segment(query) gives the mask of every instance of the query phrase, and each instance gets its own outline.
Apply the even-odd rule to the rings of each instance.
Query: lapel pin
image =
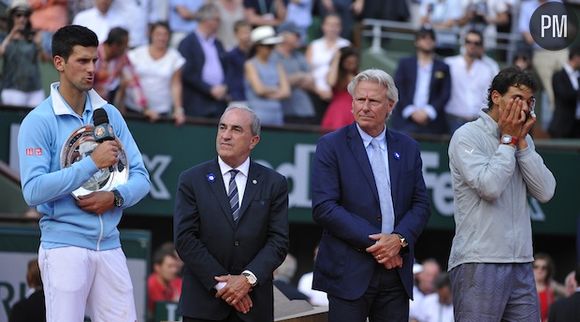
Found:
[[[398,152],[394,152],[393,157],[394,155],[394,159],[399,160],[400,158],[400,154]]]
[[[252,182],[254,185],[257,184],[257,180],[253,179],[255,180],[252,180]]]
[[[214,182],[215,180],[215,175],[212,173],[210,173],[206,175],[208,182]]]

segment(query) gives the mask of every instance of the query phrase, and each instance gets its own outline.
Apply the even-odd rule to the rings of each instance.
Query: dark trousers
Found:
[[[214,320],[196,319],[188,317],[183,316],[183,322],[243,322],[234,311],[225,319],[223,320]]]
[[[374,273],[369,286],[363,296],[355,300],[349,300],[343,299],[329,295],[329,309],[328,322],[365,322],[368,316],[370,322],[408,322],[409,316],[409,299],[406,293],[403,285],[396,270],[386,270],[381,266],[377,266]]]

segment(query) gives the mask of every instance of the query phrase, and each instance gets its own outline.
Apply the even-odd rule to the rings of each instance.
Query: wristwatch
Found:
[[[253,274],[249,271],[243,271],[242,274],[248,281],[252,287],[256,286],[257,284],[257,279],[254,274]]]
[[[408,242],[406,241],[405,237],[404,237],[400,234],[397,233],[396,235],[399,237],[400,241],[401,248],[404,248],[408,246]]]
[[[505,134],[501,136],[501,138],[500,142],[503,144],[504,144],[511,145],[509,144],[517,145],[518,141],[518,138],[514,136],[512,136],[508,134]]]
[[[124,204],[124,200],[119,191],[115,189],[116,190],[112,190],[112,192],[114,195],[114,206],[118,208],[121,208]]]

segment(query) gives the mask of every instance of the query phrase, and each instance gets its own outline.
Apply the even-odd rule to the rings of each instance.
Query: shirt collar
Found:
[[[198,28],[197,30],[196,28],[195,33],[197,35],[198,39],[208,43],[211,42],[213,42],[216,38],[215,33],[214,35],[210,35],[208,36],[200,32]]]
[[[248,177],[250,162],[250,158],[248,157],[241,165],[234,169],[238,170],[245,176]],[[218,162],[222,176],[222,177],[229,171],[233,169],[232,167],[227,164],[218,156]]]
[[[569,65],[569,63],[565,63],[563,67],[569,76],[572,77],[577,78],[579,76],[580,72],[576,70],[573,69],[572,66]]]
[[[378,136],[374,137],[373,137],[367,133],[360,127],[358,123],[357,122],[356,126],[359,133],[363,141],[363,144],[366,149],[370,144],[373,138],[378,140],[381,150],[385,150],[386,148],[386,125],[383,130]]]
[[[497,133],[498,138],[500,134],[500,130],[498,125],[496,121],[488,114],[489,110],[489,108],[484,108],[479,112],[479,116],[482,120],[484,125],[487,129],[493,133]]]
[[[71,107],[66,102],[60,93],[58,89],[60,85],[59,81],[51,84],[50,89],[50,93],[52,104],[53,109],[56,115],[75,114]],[[93,88],[87,92],[87,100],[85,104],[85,109],[89,109],[93,110],[102,107],[107,104],[107,101],[100,97],[97,92]]]

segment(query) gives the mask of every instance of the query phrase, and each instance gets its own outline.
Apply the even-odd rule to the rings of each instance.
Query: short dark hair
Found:
[[[153,256],[153,263],[156,264],[161,265],[164,261],[166,257],[171,257],[177,259],[177,256],[173,244],[167,243],[159,247],[156,251]]]
[[[155,29],[159,28],[163,28],[167,30],[170,36],[172,32],[168,22],[164,21],[158,21],[153,23],[152,23],[149,28],[149,30],[148,39],[150,44],[152,41],[152,34]]]
[[[233,27],[233,31],[236,32],[240,31],[238,30],[244,27],[247,27],[251,29],[252,26],[251,25],[249,22],[243,19],[242,20],[238,20],[234,23]]]
[[[113,27],[109,32],[107,38],[107,39],[103,42],[109,45],[116,44],[122,44],[129,36],[129,34],[127,30],[121,27]]]
[[[434,31],[432,28],[428,27],[422,27],[416,32],[415,36],[415,40],[426,37],[430,37],[434,42],[436,40],[436,36]]]
[[[526,71],[523,71],[518,68],[514,67],[509,67],[500,71],[493,79],[491,85],[488,90],[488,108],[493,108],[493,103],[491,95],[494,90],[498,92],[503,95],[513,86],[517,87],[522,85],[528,87],[534,93],[537,89],[537,83],[535,79],[532,74]]]
[[[78,45],[84,47],[98,47],[99,42],[96,34],[91,30],[83,26],[75,25],[68,25],[61,28],[53,35],[52,42],[52,57],[59,56],[63,57],[66,61],[73,51],[73,47]]]
[[[484,38],[482,32],[476,29],[469,29],[465,34],[465,39],[468,37],[466,36],[470,34],[474,34],[477,35],[480,39],[482,47],[484,44]]]

